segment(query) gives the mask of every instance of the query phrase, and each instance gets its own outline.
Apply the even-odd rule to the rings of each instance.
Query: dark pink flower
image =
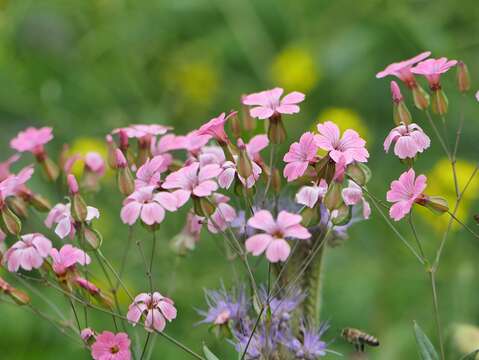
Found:
[[[91,354],[94,360],[130,360],[131,356],[130,345],[131,341],[126,333],[119,333],[115,334],[109,331],[105,331],[97,335],[95,343],[91,346]]]
[[[35,155],[39,155],[43,153],[43,146],[51,140],[53,139],[52,128],[48,127],[44,127],[39,129],[30,127],[25,130],[20,132],[15,138],[10,141],[11,148],[20,152],[31,152]]]
[[[390,189],[387,193],[387,201],[394,203],[390,209],[390,217],[397,221],[401,219],[411,211],[412,206],[416,201],[421,199],[424,191],[427,185],[426,183],[427,179],[425,175],[419,175],[416,179],[414,170],[412,168],[401,175],[398,180],[392,181]]]
[[[329,156],[338,164],[343,155],[346,166],[354,161],[361,162],[367,162],[369,154],[365,147],[366,141],[362,139],[358,133],[351,129],[347,129],[344,133],[342,137],[340,137],[340,131],[337,125],[331,121],[327,121],[323,124],[318,124],[317,127],[319,134],[315,136],[316,141],[316,145],[320,148],[329,152]]]
[[[428,59],[419,63],[413,68],[411,70],[412,73],[421,75],[425,76],[428,82],[431,89],[436,89],[440,87],[440,75],[446,72],[457,64],[457,60],[449,60],[445,57],[437,59]]]
[[[264,232],[252,236],[247,239],[245,244],[246,250],[255,256],[259,256],[266,251],[266,258],[271,262],[285,261],[288,257],[290,253],[290,246],[285,238],[307,239],[312,236],[307,229],[301,225],[302,217],[299,215],[290,213],[282,210],[278,215],[277,220],[274,220],[270,212],[266,210],[260,210],[253,215],[248,221],[249,226],[256,229],[262,230]]]
[[[170,322],[176,318],[177,312],[173,300],[163,296],[158,292],[154,292],[153,294],[147,293],[142,293],[135,297],[134,302],[129,307],[127,315],[127,320],[135,326],[140,320],[142,316],[145,316],[144,326],[146,330],[151,332],[155,331],[162,332],[166,326],[166,319]]]
[[[224,129],[224,125],[231,116],[235,116],[238,112],[232,112],[226,116],[225,113],[221,113],[219,116],[212,119],[200,127],[197,132],[197,135],[208,135],[216,140],[221,143],[225,143],[229,141],[228,137]]]
[[[65,245],[59,250],[52,248],[50,252],[50,255],[52,259],[52,267],[54,271],[58,275],[63,275],[69,270],[73,269],[76,264],[85,265],[89,264],[91,260],[88,254],[87,254],[82,250],[75,247],[69,244]]]
[[[387,153],[392,143],[395,143],[394,152],[400,159],[413,158],[419,153],[421,153],[430,146],[430,139],[418,125],[413,123],[409,125],[401,125],[392,129],[388,136],[386,138],[384,144],[384,151]]]
[[[244,105],[255,106],[250,109],[250,115],[255,118],[264,119],[270,118],[275,114],[294,114],[300,111],[298,104],[304,100],[305,95],[299,92],[292,92],[288,94],[281,99],[284,89],[277,87],[272,89],[250,94],[242,98],[242,102]]]
[[[402,101],[403,99],[403,95],[402,97],[401,91],[398,85],[395,81],[391,81],[390,86],[391,84],[391,90],[392,98],[395,103],[398,103]]]
[[[396,76],[402,81],[409,87],[414,87],[416,83],[414,76],[411,72],[411,68],[417,63],[425,59],[430,56],[431,52],[430,51],[426,51],[410,59],[388,65],[384,70],[376,74],[376,78],[382,78],[388,76]]]
[[[45,259],[50,253],[52,246],[51,241],[41,234],[38,233],[29,234],[23,235],[20,240],[16,242],[13,246],[8,249],[4,257],[4,261],[7,265],[8,270],[11,272],[17,272],[19,268],[29,271],[33,269],[37,269],[41,267]]]
[[[315,162],[317,159],[318,146],[316,144],[315,135],[310,132],[306,132],[301,137],[299,141],[294,143],[290,146],[289,152],[285,154],[283,159],[287,164],[284,169],[284,176],[287,178],[288,182],[292,181],[304,175],[309,164]]]

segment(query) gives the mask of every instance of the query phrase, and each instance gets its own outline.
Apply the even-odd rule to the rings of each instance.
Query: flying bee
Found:
[[[349,343],[354,344],[356,351],[364,352],[365,344],[375,347],[379,346],[379,342],[377,338],[362,331],[354,328],[344,328],[341,334],[344,339]]]

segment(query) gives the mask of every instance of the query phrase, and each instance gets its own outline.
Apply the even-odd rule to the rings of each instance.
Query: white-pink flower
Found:
[[[217,233],[220,231],[225,231],[229,225],[237,216],[235,209],[227,202],[230,201],[230,198],[224,195],[217,193],[213,194],[213,202],[217,205],[215,210],[208,220],[207,224],[208,230],[212,233]]]
[[[136,189],[147,186],[153,186],[158,187],[161,178],[161,174],[167,170],[168,166],[163,155],[158,155],[148,160],[138,169],[136,173],[135,186]]]
[[[401,175],[398,180],[394,180],[391,184],[390,189],[387,193],[387,201],[394,203],[390,209],[390,217],[397,221],[401,219],[411,211],[412,205],[423,197],[423,192],[428,184],[426,184],[427,178],[423,175],[419,175],[416,179],[414,170],[412,168]]]
[[[158,124],[134,124],[128,126],[124,128],[118,128],[113,130],[112,134],[120,133],[120,131],[124,132],[128,138],[136,138],[140,139],[146,137],[151,137],[165,134],[169,130],[173,128],[166,126]]]
[[[220,167],[216,164],[212,164],[200,167],[200,163],[196,162],[168,175],[162,185],[163,189],[179,189],[176,193],[183,198],[183,204],[188,200],[190,196],[203,197],[209,196],[218,189],[218,184],[213,179],[217,177],[222,171]]]
[[[177,317],[177,311],[172,300],[163,296],[158,292],[154,292],[153,294],[149,293],[142,293],[136,296],[133,303],[129,305],[129,310],[127,316],[128,321],[135,326],[140,320],[142,316],[145,316],[144,326],[146,330],[151,332],[155,331],[162,332],[166,325],[166,319],[170,322]]]
[[[121,210],[121,219],[125,224],[132,225],[140,218],[142,222],[148,225],[159,224],[164,220],[165,214],[165,210],[172,211],[176,211],[179,206],[178,198],[175,194],[163,191],[159,192],[155,192],[155,186],[146,186],[136,190],[124,200],[123,206]]]
[[[284,176],[287,178],[288,182],[292,181],[304,175],[309,164],[316,162],[318,147],[316,144],[315,135],[310,132],[306,132],[301,137],[299,141],[291,144],[289,151],[285,155],[283,159],[287,164],[284,169]]]
[[[361,162],[367,162],[369,154],[365,146],[366,141],[362,139],[358,133],[351,129],[347,129],[344,133],[342,137],[340,137],[340,131],[337,125],[330,121],[326,121],[325,123],[316,125],[320,135],[316,135],[316,145],[320,148],[329,152],[329,156],[337,163],[339,162],[343,155],[346,166],[354,161]]]
[[[21,236],[21,239],[11,246],[6,252],[3,260],[10,272],[17,272],[19,268],[29,271],[33,269],[37,269],[41,267],[45,259],[50,253],[52,246],[51,241],[41,234],[39,233],[32,233]]]
[[[387,154],[392,143],[395,143],[394,152],[400,159],[413,158],[419,153],[421,153],[430,146],[430,139],[418,125],[413,123],[414,124],[406,125],[402,124],[392,129],[388,136],[386,138],[384,144],[384,149]]]
[[[91,172],[96,174],[99,176],[103,176],[105,171],[105,162],[100,154],[96,152],[88,152],[85,156],[84,160],[86,169]]]
[[[362,204],[363,214],[364,219],[368,219],[371,213],[371,209],[369,203],[364,199],[363,192],[360,186],[353,181],[349,180],[348,186],[342,190],[342,197],[345,204],[349,206],[355,205]]]
[[[262,134],[252,137],[250,140],[246,145],[246,149],[249,157],[251,157],[249,158],[260,165],[263,161],[261,157],[260,152],[266,148],[269,144],[269,140],[267,135]]]
[[[325,179],[321,179],[319,185],[314,184],[311,186],[303,186],[297,193],[295,198],[296,202],[307,207],[312,208],[316,205],[319,200],[327,193],[328,185]]]
[[[52,208],[49,213],[44,223],[47,228],[52,228],[53,224],[57,224],[55,228],[55,233],[62,239],[68,236],[73,239],[76,231],[75,226],[75,221],[71,213],[71,203],[65,204],[59,203]],[[91,206],[87,206],[87,214],[86,221],[89,222],[96,218],[97,220],[100,215],[98,209]]]
[[[73,269],[76,264],[85,265],[89,264],[91,262],[91,258],[84,251],[69,244],[63,246],[60,250],[53,248],[50,251],[50,255],[52,259],[52,267],[54,271],[57,275],[64,275],[68,271]]]
[[[260,210],[254,214],[254,216],[249,219],[247,223],[250,227],[263,231],[264,232],[252,236],[247,239],[245,244],[246,250],[257,257],[266,251],[266,258],[273,263],[280,261],[285,261],[288,257],[291,250],[286,238],[307,239],[312,236],[307,229],[301,225],[302,217],[299,215],[290,213],[282,210],[278,215],[276,221],[268,210]]]
[[[281,99],[284,89],[277,87],[272,89],[250,94],[242,98],[242,102],[244,105],[255,106],[250,109],[250,116],[261,119],[266,119],[271,117],[275,114],[294,114],[300,111],[298,104],[304,100],[305,95],[297,91],[289,93]]]
[[[20,152],[31,152],[35,155],[39,155],[43,153],[43,146],[51,140],[53,139],[52,128],[48,127],[38,128],[30,127],[25,130],[20,132],[15,138],[10,141],[11,148]]]

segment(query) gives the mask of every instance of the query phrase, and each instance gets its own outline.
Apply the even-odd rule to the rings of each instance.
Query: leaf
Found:
[[[439,356],[436,350],[431,342],[427,336],[416,322],[414,322],[414,328],[416,340],[419,348],[419,353],[422,360],[439,360]]]
[[[203,352],[206,358],[206,360],[220,360],[217,356],[213,354],[205,344],[203,344]]]
[[[476,350],[471,352],[467,354],[460,358],[460,360],[474,360],[476,359],[476,355],[479,354],[479,349]]]

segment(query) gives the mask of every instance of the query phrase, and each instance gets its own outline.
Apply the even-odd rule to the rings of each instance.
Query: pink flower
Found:
[[[398,180],[392,181],[390,189],[387,193],[387,201],[394,203],[390,209],[390,217],[397,221],[401,219],[410,212],[411,208],[414,203],[422,198],[422,194],[428,184],[426,184],[427,178],[423,175],[419,175],[416,179],[414,170],[412,168],[401,175]]]
[[[369,203],[364,199],[363,192],[360,186],[353,181],[349,180],[348,186],[342,190],[342,197],[345,204],[349,206],[355,205],[362,204],[363,210],[363,218],[368,219],[371,213],[371,209]]]
[[[50,255],[52,259],[52,267],[54,271],[57,275],[64,275],[68,271],[73,269],[77,263],[81,265],[88,265],[91,261],[90,257],[83,251],[69,244],[65,245],[59,250],[52,248],[50,252]]]
[[[290,146],[289,152],[285,154],[283,160],[288,163],[284,169],[284,176],[287,177],[288,182],[292,181],[302,176],[306,171],[309,164],[315,162],[317,159],[318,146],[316,145],[315,136],[310,132],[306,132],[301,137],[299,141],[294,143]]]
[[[71,203],[65,204],[59,203],[52,208],[49,213],[44,223],[47,228],[52,228],[53,224],[58,224],[55,228],[55,232],[62,240],[69,235],[72,239],[74,236],[76,231],[75,228],[75,221],[71,213]],[[99,218],[100,215],[98,209],[87,205],[87,216],[86,221],[89,222],[96,218]]]
[[[392,143],[395,143],[394,152],[400,159],[413,158],[419,153],[421,153],[430,146],[430,139],[417,124],[413,124],[407,125],[400,125],[391,130],[384,143],[384,151],[387,153]]]
[[[396,81],[391,81],[390,86],[391,86],[391,90],[392,98],[395,103],[400,103],[402,100],[403,102],[403,97],[401,93],[401,91]]]
[[[164,134],[172,128],[170,127],[157,124],[146,124],[148,125],[140,124],[136,124],[134,125],[130,125],[127,127],[114,129],[112,133],[114,134],[122,132],[129,138],[136,138],[140,139],[146,137],[151,137]]]
[[[197,132],[198,135],[208,135],[216,140],[221,143],[227,143],[229,140],[227,135],[224,129],[224,126],[226,122],[230,117],[235,116],[238,112],[232,112],[226,116],[225,113],[221,113],[218,117],[212,119],[200,127]]]
[[[147,318],[145,318],[144,326],[146,330],[151,332],[155,331],[162,332],[166,325],[166,320],[171,321],[177,317],[177,311],[172,300],[163,296],[159,292],[155,292],[151,295],[150,293],[142,293],[137,296],[129,307],[127,315],[127,320],[135,326],[143,315]]]
[[[200,239],[200,235],[203,223],[203,218],[198,216],[192,212],[188,212],[185,227],[172,239],[171,244],[172,248],[179,254],[184,254],[188,250],[193,250],[196,244]]]
[[[161,178],[161,173],[167,170],[167,165],[164,156],[159,155],[147,160],[141,167],[140,167],[136,173],[135,188],[138,189],[142,187],[149,186],[158,186]]]
[[[323,124],[318,124],[317,127],[320,134],[316,136],[316,145],[320,148],[329,152],[329,156],[337,163],[339,163],[341,156],[344,156],[345,166],[353,162],[353,161],[366,162],[369,154],[365,146],[366,142],[360,136],[357,132],[351,129],[347,129],[341,138],[339,129],[337,125],[330,121],[328,121]]]
[[[24,152],[28,151],[33,153],[35,155],[39,155],[43,153],[43,146],[51,140],[53,139],[52,128],[48,127],[44,127],[39,129],[30,127],[25,130],[20,132],[15,138],[10,141],[11,148],[20,152]]]
[[[4,162],[0,163],[0,181],[4,180],[12,174],[10,170],[11,165],[20,159],[20,155],[18,154],[14,154]]]
[[[271,262],[285,261],[288,257],[290,253],[290,246],[284,238],[308,239],[311,235],[307,229],[300,224],[302,220],[302,216],[283,211],[280,212],[276,221],[273,218],[270,212],[266,210],[260,210],[253,215],[247,222],[250,227],[264,231],[264,233],[260,233],[252,236],[246,240],[245,246],[247,251],[252,253],[256,257],[266,251],[266,258]]]
[[[103,176],[105,171],[105,163],[103,159],[99,153],[95,152],[88,152],[85,156],[85,165],[87,170],[99,175],[99,176]]]
[[[414,76],[411,72],[412,66],[430,56],[431,52],[430,51],[426,51],[410,59],[388,65],[384,70],[376,74],[376,78],[382,78],[388,76],[396,76],[402,81],[409,87],[414,87],[416,83]]]
[[[211,136],[206,134],[202,135],[198,134],[198,131],[194,131],[184,136],[176,136],[176,140],[180,148],[184,149],[193,154],[196,154],[203,146],[207,144],[211,137]]]
[[[214,212],[208,220],[207,226],[209,231],[212,233],[217,233],[220,231],[225,231],[229,225],[237,216],[235,209],[231,205],[227,204],[230,198],[221,194],[216,193],[213,197],[213,200],[216,205],[216,208]]]
[[[20,241],[18,241],[5,253],[4,261],[7,265],[9,272],[17,272],[19,268],[29,271],[33,269],[37,269],[41,267],[45,259],[49,254],[52,247],[51,241],[41,234],[39,233],[30,233],[22,236]]]
[[[177,193],[183,199],[182,204],[183,204],[188,200],[190,196],[203,197],[209,196],[218,189],[218,184],[212,179],[218,176],[221,172],[221,168],[216,164],[212,164],[200,167],[200,163],[196,162],[172,173],[166,177],[165,181],[162,185],[163,188],[168,189],[180,189]]]
[[[220,187],[225,189],[229,189],[233,182],[236,175],[242,184],[249,188],[253,187],[256,182],[259,178],[262,172],[261,168],[258,164],[251,160],[252,168],[252,173],[246,180],[244,177],[240,176],[237,170],[237,163],[230,161],[225,161],[222,165],[222,171],[218,178],[218,183]],[[238,159],[235,155],[235,162]]]
[[[172,211],[176,211],[178,208],[178,199],[174,194],[167,192],[154,192],[155,186],[148,186],[137,189],[125,199],[121,212],[121,219],[125,224],[132,225],[140,218],[142,222],[148,225],[159,224],[164,220],[165,214],[165,210]]]
[[[261,134],[263,135],[257,135],[251,138],[249,142],[246,145],[246,149],[249,157],[255,162],[259,164],[261,164],[263,161],[259,153],[269,145],[269,140],[267,135]]]
[[[90,328],[85,328],[81,331],[80,335],[81,339],[85,342],[88,342],[90,339],[95,337],[95,335],[94,331]]]
[[[126,333],[119,333],[115,334],[109,331],[105,331],[97,335],[95,343],[91,346],[91,354],[94,360],[130,360],[131,358],[130,344],[131,342]]]
[[[440,76],[458,63],[456,60],[449,60],[445,57],[437,59],[428,59],[417,64],[411,71],[413,73],[425,76],[428,81],[429,85],[431,89],[436,89],[440,88]]]
[[[312,209],[320,199],[327,193],[328,185],[324,179],[321,179],[319,185],[307,186],[303,186],[297,193],[295,198],[296,202]]]
[[[30,179],[34,172],[33,166],[28,166],[23,169],[16,175],[10,175],[5,179],[0,182],[0,207],[4,205],[5,200],[7,197],[20,194],[25,188],[24,184]]]
[[[255,106],[250,111],[250,115],[255,118],[264,119],[270,118],[275,114],[294,114],[300,111],[298,104],[304,100],[305,95],[299,92],[292,92],[288,94],[281,99],[284,89],[277,87],[272,89],[250,94],[242,98],[242,103],[245,105]]]

